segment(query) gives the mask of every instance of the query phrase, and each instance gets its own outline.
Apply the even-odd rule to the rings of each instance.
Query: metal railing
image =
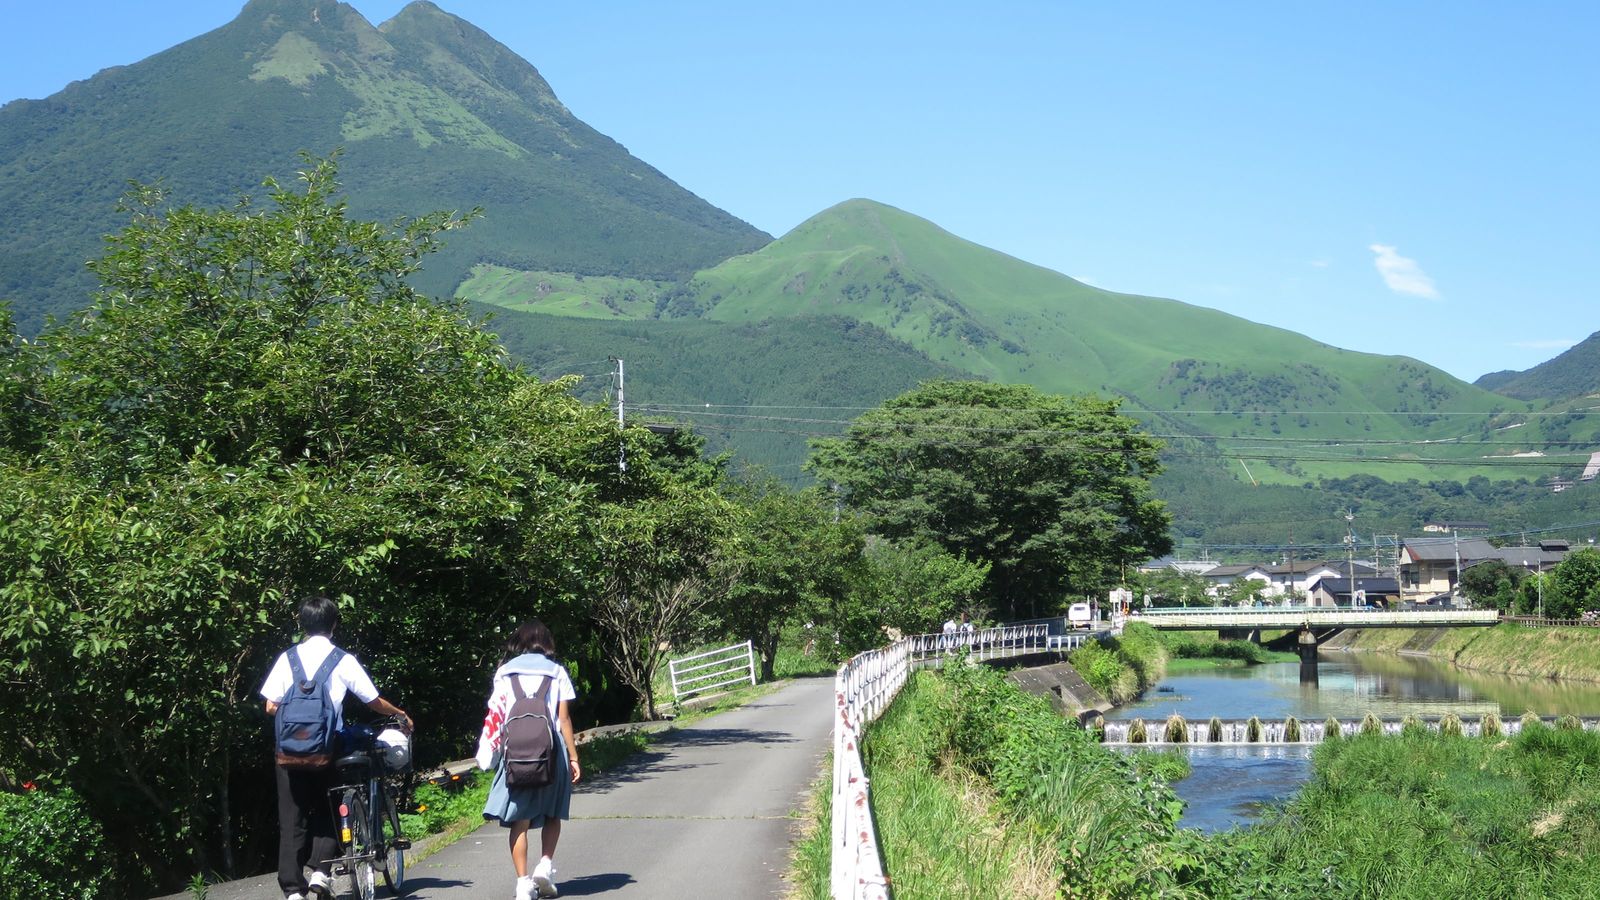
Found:
[[[1168,608],[1144,610],[1133,617],[1157,628],[1192,628],[1201,629],[1224,628],[1374,627],[1426,627],[1446,625],[1494,625],[1499,619],[1497,611],[1452,609],[1392,611],[1378,609],[1297,607],[1244,609]]]
[[[1532,627],[1600,627],[1600,619],[1562,619],[1533,616],[1505,616],[1501,621]]]
[[[888,900],[889,886],[880,855],[871,807],[869,781],[860,756],[860,741],[865,730],[893,701],[914,668],[965,655],[971,660],[985,660],[1050,650],[1047,625],[1026,625],[995,628],[962,633],[914,635],[902,638],[881,649],[864,652],[846,662],[836,673],[836,703],[833,742],[832,831],[830,889],[833,900]]]
[[[705,691],[740,683],[756,684],[756,670],[752,642],[741,643],[669,661],[669,670],[675,700],[683,700]]]

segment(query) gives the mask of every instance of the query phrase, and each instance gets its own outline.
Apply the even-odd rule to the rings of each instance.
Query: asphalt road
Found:
[[[788,890],[783,878],[799,818],[794,818],[830,747],[833,679],[819,678],[792,682],[753,703],[668,732],[618,770],[579,783],[555,858],[561,897],[650,898],[692,897],[701,900],[782,897]],[[419,900],[512,899],[515,879],[502,826],[491,823],[407,868],[407,896]],[[272,875],[212,887],[208,900],[281,900]],[[530,834],[537,860],[537,832]]]

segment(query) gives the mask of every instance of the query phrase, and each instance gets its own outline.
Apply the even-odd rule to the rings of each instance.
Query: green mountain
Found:
[[[810,482],[799,470],[809,451],[809,438],[842,432],[844,421],[929,379],[970,377],[958,369],[935,362],[877,327],[844,317],[802,317],[739,324],[690,319],[671,321],[606,320],[495,310],[489,326],[515,358],[546,378],[579,373],[578,395],[591,400],[615,401],[614,356],[625,361],[625,392],[630,418],[691,424],[713,451],[733,451],[739,468],[754,464],[795,485]]]
[[[1474,382],[1477,386],[1511,398],[1526,400],[1544,399],[1561,400],[1580,398],[1600,393],[1600,331],[1556,357],[1525,371],[1503,371],[1486,374]]]
[[[854,199],[817,215],[777,241],[699,272],[686,283],[584,279],[552,272],[519,272],[481,266],[459,290],[461,296],[507,308],[591,320],[698,319],[736,324],[827,315],[869,323],[934,360],[979,377],[1030,383],[1052,391],[1112,393],[1126,397],[1128,409],[1195,456],[1229,461],[1229,477],[1298,485],[1311,476],[1341,477],[1372,472],[1381,456],[1385,479],[1465,479],[1479,471],[1466,465],[1484,452],[1456,442],[1490,436],[1495,428],[1520,423],[1518,405],[1413,359],[1345,351],[1295,333],[1182,302],[1105,291],[953,236],[925,220],[882,204]],[[1539,445],[1537,423],[1515,435]]]
[[[163,183],[177,201],[214,205],[259,190],[263,174],[292,177],[301,149],[320,155],[344,148],[341,176],[356,215],[379,218],[482,207],[485,215],[428,262],[421,287],[448,295],[474,264],[648,278],[678,278],[769,242],[769,236],[701,200],[573,116],[534,68],[481,30],[427,2],[415,2],[377,28],[347,4],[315,0],[251,0],[232,23],[132,65],[109,69],[43,100],[17,100],[0,108],[0,299],[13,300],[21,331],[35,331],[48,313],[59,315],[85,305],[94,285],[82,263],[100,253],[99,236],[116,230],[121,220],[113,209],[130,180]]]

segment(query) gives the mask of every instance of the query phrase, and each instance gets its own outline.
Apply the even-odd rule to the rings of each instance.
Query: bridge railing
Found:
[[[1263,608],[1166,608],[1145,610],[1133,617],[1159,628],[1242,628],[1353,627],[1427,627],[1441,625],[1493,625],[1500,619],[1496,610],[1472,610],[1447,608],[1435,610],[1391,610],[1364,608],[1321,607],[1267,607]]]
[[[1503,618],[1503,621],[1531,627],[1600,627],[1600,619],[1565,619],[1531,616],[1508,616]]]
[[[1004,626],[957,634],[927,634],[906,636],[881,649],[864,652],[843,664],[836,673],[836,707],[834,720],[830,891],[834,900],[888,900],[888,879],[884,872],[871,809],[870,784],[860,756],[860,741],[866,727],[892,703],[913,669],[966,653],[970,659],[982,660],[1051,650],[1047,625]]]

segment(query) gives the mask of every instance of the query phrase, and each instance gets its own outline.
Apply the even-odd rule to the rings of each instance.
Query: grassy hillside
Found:
[[[927,221],[875,202],[854,200],[825,211],[771,244],[698,273],[686,283],[578,279],[552,272],[514,272],[500,267],[480,266],[458,292],[475,300],[558,315],[616,319],[704,319],[737,324],[822,314],[871,323],[935,360],[982,378],[1033,384],[1052,391],[1116,394],[1156,432],[1171,436],[1175,453],[1227,464],[1206,468],[1230,480],[1296,486],[1311,480],[1377,474],[1387,480],[1545,479],[1559,471],[1576,471],[1587,454],[1550,440],[1588,440],[1596,428],[1583,423],[1557,423],[1535,414],[1534,406],[1485,392],[1414,359],[1343,351],[1298,334],[1182,302],[1104,291],[950,235]],[[1545,457],[1516,457],[1536,450]]]
[[[1533,400],[1541,398],[1564,399],[1578,398],[1600,394],[1600,331],[1552,359],[1523,372],[1496,372],[1485,375],[1475,383],[1479,386],[1514,399]]]
[[[176,200],[214,206],[258,189],[264,175],[292,176],[300,149],[322,154],[344,147],[341,175],[357,215],[379,218],[483,206],[484,217],[427,263],[422,287],[449,295],[473,265],[486,262],[521,268],[649,278],[677,278],[765,244],[769,236],[702,201],[567,111],[536,69],[476,27],[425,2],[412,3],[379,29],[345,4],[300,0],[251,0],[232,23],[132,65],[109,69],[43,100],[18,100],[0,110],[0,297],[14,300],[21,331],[35,331],[45,315],[82,308],[94,286],[82,263],[100,253],[99,236],[117,229],[123,219],[113,210],[128,181],[162,182]]]
[[[640,418],[693,424],[714,450],[733,450],[742,466],[755,463],[791,483],[810,483],[800,471],[810,437],[839,433],[837,410],[816,408],[841,405],[869,407],[932,378],[971,377],[929,359],[872,326],[839,317],[798,318],[746,324],[688,320],[668,322],[600,321],[496,309],[489,324],[515,358],[546,378],[578,373],[585,378],[578,392],[590,400],[614,399],[611,356],[625,359],[627,407]],[[742,407],[732,416],[721,409],[727,404]]]

